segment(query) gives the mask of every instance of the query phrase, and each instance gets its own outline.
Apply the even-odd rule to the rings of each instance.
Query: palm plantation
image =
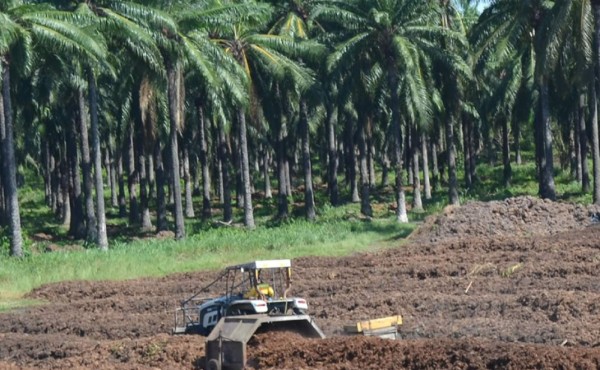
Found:
[[[364,218],[387,217],[372,204],[379,201],[402,224],[437,202],[456,205],[482,187],[476,166],[494,164],[499,155],[502,175],[496,187],[510,187],[515,167],[533,164],[540,198],[557,199],[557,167],[566,168],[583,193],[600,201],[600,146],[598,136],[598,88],[592,77],[599,71],[600,3],[596,1],[491,1],[480,15],[475,1],[423,0],[157,1],[95,1],[81,3],[0,1],[0,56],[1,60],[0,135],[1,152],[0,229],[10,241],[10,255],[23,256],[22,209],[18,196],[21,176],[38,176],[44,184],[46,202],[58,225],[68,225],[70,237],[108,250],[110,225],[122,224],[141,233],[172,231],[176,240],[200,231],[186,229],[186,218],[200,218],[203,226],[242,224],[249,229],[301,217],[319,222],[320,209],[358,201]],[[534,154],[530,158],[520,155],[524,149]]]

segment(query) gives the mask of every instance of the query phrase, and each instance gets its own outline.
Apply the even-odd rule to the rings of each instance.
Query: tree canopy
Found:
[[[0,102],[0,153],[2,180],[0,187],[0,225],[11,241],[11,255],[23,255],[18,187],[25,172],[44,179],[46,202],[58,222],[68,226],[71,237],[108,249],[106,209],[118,209],[118,218],[127,218],[131,226],[161,232],[173,228],[175,238],[186,237],[185,218],[195,218],[194,195],[202,194],[202,220],[234,223],[233,205],[239,207],[245,227],[254,228],[256,201],[277,197],[277,209],[271,216],[275,221],[297,216],[289,212],[290,203],[303,209],[307,220],[318,219],[320,206],[360,201],[364,217],[373,217],[372,199],[388,194],[398,222],[408,222],[411,212],[420,212],[434,194],[446,193],[446,203],[458,205],[461,196],[475,190],[481,180],[477,173],[478,164],[495,162],[498,152],[502,159],[502,187],[510,186],[514,166],[523,164],[522,150],[531,151],[541,198],[556,199],[557,163],[579,182],[583,193],[593,192],[593,202],[600,202],[600,147],[598,135],[598,77],[600,54],[600,1],[445,0],[210,0],[150,1],[95,0],[87,1],[42,1],[0,1],[0,66],[2,92]]]

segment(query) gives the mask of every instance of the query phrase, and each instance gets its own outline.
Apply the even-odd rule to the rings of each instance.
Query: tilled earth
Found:
[[[294,260],[295,271],[294,294],[309,299],[312,315],[329,338],[322,340],[306,339],[290,333],[268,333],[257,335],[249,344],[249,366],[256,369],[274,368],[281,369],[600,369],[600,226],[590,221],[598,209],[521,197],[501,202],[471,203],[458,208],[448,208],[442,215],[427,220],[405,246],[376,253],[359,254],[343,258],[303,258]],[[203,368],[204,337],[170,335],[176,303],[216,277],[219,272],[199,272],[174,275],[157,279],[143,279],[120,282],[67,282],[43,286],[28,296],[48,301],[46,305],[0,314],[0,369],[199,369]],[[391,341],[377,338],[344,336],[342,326],[359,320],[396,314],[403,315],[404,323],[400,330],[403,340]],[[222,287],[216,286],[211,293],[218,294]]]

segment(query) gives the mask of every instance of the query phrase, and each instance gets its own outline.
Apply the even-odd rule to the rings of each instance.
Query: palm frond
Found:
[[[255,34],[248,37],[247,41],[253,44],[260,45],[279,52],[291,58],[300,58],[306,61],[317,61],[325,55],[326,51],[324,46],[315,41],[298,41],[290,37],[275,35]]]
[[[107,34],[107,37],[112,37],[122,39],[129,50],[136,56],[142,60],[156,73],[164,74],[164,69],[161,52],[158,48],[152,35],[147,30],[128,18],[121,15],[109,9],[103,9],[104,16],[100,21],[102,30]]]
[[[248,2],[239,3],[233,2],[226,2],[228,3],[206,4],[190,9],[188,8],[174,15],[184,31],[189,31],[201,29],[208,30],[228,28],[233,24],[244,24],[250,28],[265,24],[270,16],[272,9],[270,5],[264,3]]]
[[[107,52],[106,47],[101,41],[102,39],[94,36],[85,29],[71,23],[49,17],[48,18],[46,13],[32,12],[23,16],[21,19],[30,24],[31,31],[36,40],[43,44],[65,52],[77,54],[96,60],[100,59],[105,57]]]
[[[178,31],[177,25],[174,19],[168,14],[157,9],[127,1],[110,1],[108,7],[116,12],[129,19],[133,20],[137,23],[146,25],[148,29],[156,30],[156,32],[160,32],[167,33],[171,35],[176,35]]]
[[[22,30],[18,24],[10,17],[6,14],[0,12],[0,20],[1,28],[2,32],[0,32],[0,55],[6,54],[11,46],[17,41],[22,34]]]

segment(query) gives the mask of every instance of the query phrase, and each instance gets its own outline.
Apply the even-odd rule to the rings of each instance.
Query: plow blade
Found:
[[[305,337],[316,338],[325,338],[324,334],[309,315],[284,315],[276,316],[254,315],[246,315],[244,316],[231,316],[222,318],[207,338],[206,345],[206,370],[235,370],[244,368],[246,361],[246,344],[255,333],[274,331],[294,331]]]

